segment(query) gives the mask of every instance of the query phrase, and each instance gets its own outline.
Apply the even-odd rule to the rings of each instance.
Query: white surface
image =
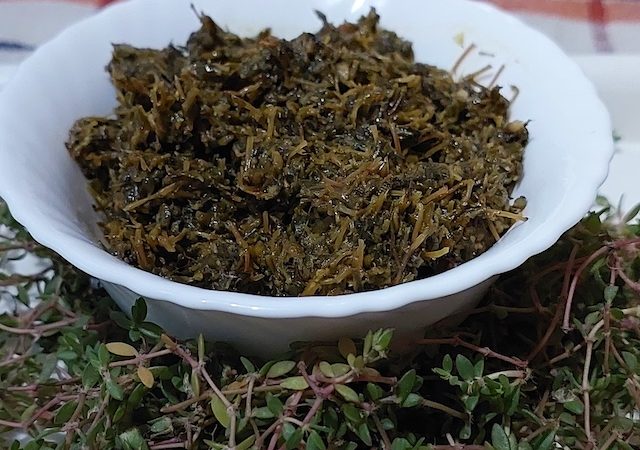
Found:
[[[0,90],[6,82],[11,78],[17,69],[17,65],[7,64],[1,64],[0,62]]]
[[[223,339],[263,350],[284,346],[291,339],[321,339],[347,333],[357,335],[374,326],[395,326],[407,331],[416,330],[478,300],[493,275],[515,268],[528,257],[549,247],[563,232],[579,220],[589,208],[606,170],[612,152],[610,120],[592,87],[575,64],[545,37],[486,5],[458,0],[434,1],[431,8],[416,8],[420,0],[375,2],[384,25],[413,42],[417,60],[451,68],[462,51],[452,38],[460,32],[494,58],[474,54],[466,60],[461,71],[469,73],[488,63],[507,66],[499,82],[518,85],[521,92],[512,110],[513,118],[530,119],[531,142],[526,150],[524,179],[515,194],[528,196],[527,222],[511,230],[498,244],[477,259],[437,276],[378,291],[333,297],[277,298],[211,291],[174,283],[132,267],[105,253],[97,243],[98,232],[83,176],[63,148],[68,129],[79,116],[110,113],[115,99],[104,68],[110,57],[110,42],[126,42],[139,46],[163,47],[171,41],[181,44],[198,25],[188,0],[165,2],[158,0],[140,0],[117,5],[71,28],[35,53],[0,94],[0,164],[7,175],[0,179],[0,193],[9,204],[17,220],[26,225],[36,238],[88,273],[109,282],[108,289],[125,310],[138,294],[154,300],[149,305],[151,317],[181,336],[203,331],[211,338]],[[315,30],[320,25],[308,2],[272,1],[267,9],[257,0],[227,2],[196,0],[196,7],[210,14],[223,25],[238,33],[252,34],[269,25],[277,35],[291,38],[302,31]],[[368,1],[354,11],[350,1],[313,1],[313,6],[326,12],[330,20],[354,19],[368,10]]]
[[[627,210],[640,202],[640,184],[638,180],[638,171],[640,167],[640,94],[640,56],[630,55],[617,55],[615,56],[581,56],[575,58],[586,74],[594,83],[599,93],[604,100],[611,114],[615,132],[620,138],[610,168],[610,174],[600,190],[601,194],[609,199],[612,204],[617,205],[622,197],[621,210]]]
[[[95,6],[88,4],[82,4],[82,2],[29,0],[2,0],[0,4],[0,40],[17,42],[35,47],[59,33],[63,29],[95,12]],[[18,63],[28,56],[29,51],[18,51],[4,52],[0,50],[0,60],[4,63]]]

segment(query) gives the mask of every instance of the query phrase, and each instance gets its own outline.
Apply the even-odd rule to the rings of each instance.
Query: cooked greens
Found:
[[[108,69],[119,100],[113,116],[81,118],[71,130],[68,148],[88,179],[97,207],[104,215],[103,228],[108,249],[124,261],[173,280],[207,288],[280,296],[329,295],[371,290],[433,275],[472,259],[490,247],[521,215],[524,199],[510,203],[510,195],[522,172],[522,155],[529,136],[525,124],[508,119],[509,103],[496,87],[484,88],[471,77],[455,80],[449,72],[414,61],[411,44],[379,26],[379,18],[374,11],[354,24],[332,25],[320,14],[324,24],[317,34],[304,33],[290,41],[275,38],[267,29],[254,38],[241,38],[220,28],[208,16],[201,16],[202,28],[191,35],[185,46],[153,50],[116,44]]]

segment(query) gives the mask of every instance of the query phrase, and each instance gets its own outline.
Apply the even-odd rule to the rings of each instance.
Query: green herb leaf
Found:
[[[300,443],[301,442],[304,435],[304,433],[302,429],[301,428],[297,428],[286,440],[285,442],[285,446],[287,450],[293,450],[299,447]]]
[[[316,431],[312,430],[309,435],[306,441],[306,450],[326,450],[326,446],[319,435]]]
[[[341,338],[338,343],[338,348],[341,355],[346,359],[347,359],[349,355],[356,355],[357,351],[356,346],[353,340],[349,338]]]
[[[69,401],[60,407],[56,412],[54,420],[54,424],[59,425],[65,424],[70,419],[77,407],[77,402],[73,401]]]
[[[622,351],[621,354],[626,364],[629,368],[630,370],[635,372],[636,371],[638,366],[638,362],[637,358],[633,353],[625,351]]]
[[[309,387],[306,380],[301,376],[293,376],[295,377],[290,377],[281,381],[280,386],[285,389],[294,390],[304,390]]]
[[[135,302],[131,309],[131,313],[132,319],[134,323],[138,324],[142,323],[146,319],[147,313],[147,307],[146,303],[142,297],[138,297]]]
[[[357,430],[357,434],[358,436],[366,446],[371,446],[372,444],[372,440],[369,428],[366,422],[362,422],[358,427]]]
[[[256,439],[257,438],[253,435],[247,438],[241,442],[236,446],[236,450],[249,450],[253,445]]]
[[[342,405],[341,409],[346,419],[354,424],[359,424],[363,419],[358,408],[351,403],[347,403]]]
[[[266,399],[267,406],[269,410],[273,413],[273,415],[277,417],[281,415],[284,410],[284,405],[280,399],[272,394],[268,393]]]
[[[280,361],[273,364],[269,369],[266,375],[267,378],[278,378],[283,376],[290,372],[294,368],[296,364],[294,361]]]
[[[149,450],[148,444],[142,436],[140,432],[137,428],[134,428],[122,433],[118,436],[122,446],[126,450]]]
[[[260,408],[255,408],[253,411],[253,417],[264,420],[271,419],[275,417],[274,413],[270,408],[266,407],[258,407]]]
[[[408,395],[412,392],[414,385],[416,381],[416,371],[413,369],[411,369],[402,376],[397,385],[397,395],[399,399],[400,404],[403,404],[407,398]]]
[[[418,394],[414,393],[410,393],[402,403],[402,407],[405,408],[412,408],[423,404],[424,399]]]
[[[124,392],[121,386],[115,382],[115,381],[109,378],[105,382],[107,390],[112,398],[113,398],[120,401],[123,400],[124,396]]]
[[[360,400],[358,395],[353,389],[345,385],[339,384],[335,386],[335,391],[347,401],[353,403],[359,404]]]
[[[231,419],[227,411],[227,408],[221,399],[217,395],[212,398],[210,403],[212,411],[217,421],[226,429],[228,429],[230,425]]]
[[[442,367],[444,371],[450,373],[453,369],[453,362],[451,356],[448,354],[444,356],[443,360]]]
[[[246,358],[241,356],[240,360],[247,373],[255,373],[256,369],[254,365],[250,360]]]
[[[491,431],[491,442],[493,446],[496,450],[517,450],[511,447],[509,436],[503,428],[498,424],[494,424]]]
[[[460,377],[464,380],[469,381],[474,378],[474,367],[470,360],[463,355],[459,353],[456,357],[456,368]]]

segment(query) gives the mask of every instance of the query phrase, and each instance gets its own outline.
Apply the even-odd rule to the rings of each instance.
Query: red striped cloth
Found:
[[[640,0],[478,0],[494,4],[513,13],[548,35],[569,53],[594,53],[598,52],[633,53],[640,53]],[[31,49],[54,35],[62,28],[90,14],[115,0],[0,0],[0,63],[18,61],[28,54]],[[428,7],[427,0],[424,7]]]

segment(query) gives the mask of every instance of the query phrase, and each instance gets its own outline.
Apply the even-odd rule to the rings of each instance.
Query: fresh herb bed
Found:
[[[13,449],[76,449],[261,448],[354,449],[359,448],[398,449],[631,449],[640,447],[640,364],[640,283],[640,224],[621,221],[607,208],[586,217],[552,248],[502,277],[479,306],[459,325],[438,324],[409,353],[397,354],[390,350],[391,330],[372,331],[362,340],[341,339],[338,343],[296,344],[291,352],[274,362],[240,356],[227,345],[197,340],[182,342],[165,335],[159,327],[145,321],[146,304],[137,301],[130,319],[120,312],[101,289],[92,287],[90,279],[32,240],[1,205],[0,222],[11,230],[0,245],[3,258],[21,258],[30,253],[50,260],[53,277],[0,274],[1,295],[15,304],[15,311],[0,316],[0,432],[24,431],[30,439],[1,446]],[[40,303],[28,309],[35,288]]]

